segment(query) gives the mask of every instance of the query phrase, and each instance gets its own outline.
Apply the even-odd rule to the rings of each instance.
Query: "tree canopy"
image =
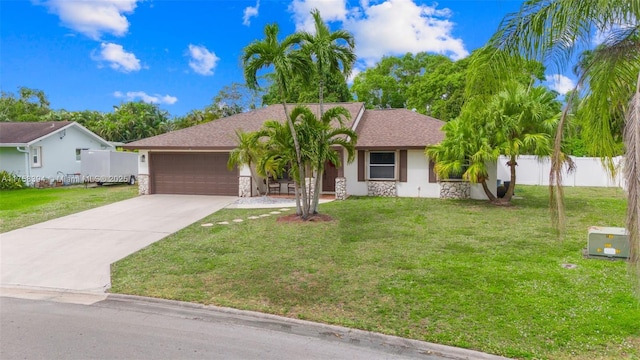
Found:
[[[19,87],[17,95],[12,93],[2,92],[0,98],[0,121],[38,121],[41,117],[46,115],[51,112],[50,103],[44,91],[36,89],[32,89],[27,87]]]
[[[0,121],[75,121],[107,140],[124,143],[196,125],[238,113],[256,107],[258,96],[242,84],[233,83],[222,88],[212,99],[212,103],[201,109],[192,110],[188,114],[171,119],[169,113],[161,108],[156,104],[141,102],[123,102],[114,106],[112,112],[102,112],[91,110],[76,111],[58,110],[52,110],[45,91],[23,87],[19,88],[17,94],[2,92],[0,99]]]
[[[355,78],[351,89],[359,101],[365,102],[367,108],[406,108],[408,97],[407,90],[417,79],[427,73],[432,71],[442,64],[452,61],[442,55],[435,55],[422,52],[414,55],[409,53],[401,57],[395,57],[385,56],[374,66],[358,74]]]
[[[290,80],[286,97],[286,101],[293,104],[304,103],[320,103],[318,89],[319,77],[315,72],[308,81],[300,77],[295,77]],[[338,73],[329,73],[325,80],[324,85],[323,102],[348,102],[353,101],[353,97],[350,91],[346,80],[342,74]],[[277,84],[272,80],[267,88],[265,93],[262,98],[262,103],[265,105],[279,104],[281,101],[278,92]]]

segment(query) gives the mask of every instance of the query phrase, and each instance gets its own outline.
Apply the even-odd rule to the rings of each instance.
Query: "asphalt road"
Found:
[[[430,351],[411,346],[401,338],[386,339],[376,334],[328,326],[319,326],[296,320],[282,321],[276,317],[247,315],[240,312],[226,312],[171,303],[109,297],[89,305],[83,305],[46,300],[36,300],[0,297],[0,359],[191,359],[195,358],[218,359],[422,359],[439,360],[456,358],[447,353],[445,358]]]

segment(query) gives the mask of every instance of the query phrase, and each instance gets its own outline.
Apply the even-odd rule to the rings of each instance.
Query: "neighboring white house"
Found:
[[[322,192],[341,198],[351,195],[360,195],[414,197],[451,197],[487,199],[479,184],[471,184],[459,180],[445,181],[438,179],[433,171],[433,164],[424,154],[425,147],[442,141],[444,134],[441,129],[445,122],[405,109],[393,109],[375,110],[365,109],[364,103],[324,103],[325,109],[342,105],[350,114],[350,118],[342,124],[358,133],[356,146],[357,154],[354,162],[347,165],[345,150],[341,166],[337,167],[327,163],[322,181]],[[285,114],[282,105],[271,105],[266,107],[129,143],[122,147],[126,149],[139,151],[139,183],[140,194],[187,194],[252,196],[257,194],[256,189],[265,185],[255,184],[247,167],[231,170],[227,168],[228,155],[237,145],[236,129],[248,132],[259,130],[266,120],[285,120]],[[491,163],[488,185],[491,191],[496,194],[496,165]],[[287,180],[281,179],[280,193],[288,193]],[[319,104],[306,104],[315,114],[319,113]]]
[[[60,180],[66,177],[80,174],[81,164],[81,150],[92,149],[104,149],[115,150],[111,144],[86,128],[75,122],[65,121],[55,121],[53,122],[0,122],[0,170],[11,172],[23,178],[30,185],[42,181]]]

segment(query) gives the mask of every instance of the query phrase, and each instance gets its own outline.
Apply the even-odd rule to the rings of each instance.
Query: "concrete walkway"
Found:
[[[5,233],[0,235],[0,286],[40,287],[84,291],[104,291],[110,287],[110,264],[159,240],[234,202],[238,198],[225,196],[152,195],[138,197],[85,211]]]

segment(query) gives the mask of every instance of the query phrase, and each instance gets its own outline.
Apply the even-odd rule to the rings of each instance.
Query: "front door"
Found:
[[[328,161],[325,165],[324,173],[322,181],[322,192],[335,192],[335,180],[338,175],[338,168],[334,165],[329,162]]]

